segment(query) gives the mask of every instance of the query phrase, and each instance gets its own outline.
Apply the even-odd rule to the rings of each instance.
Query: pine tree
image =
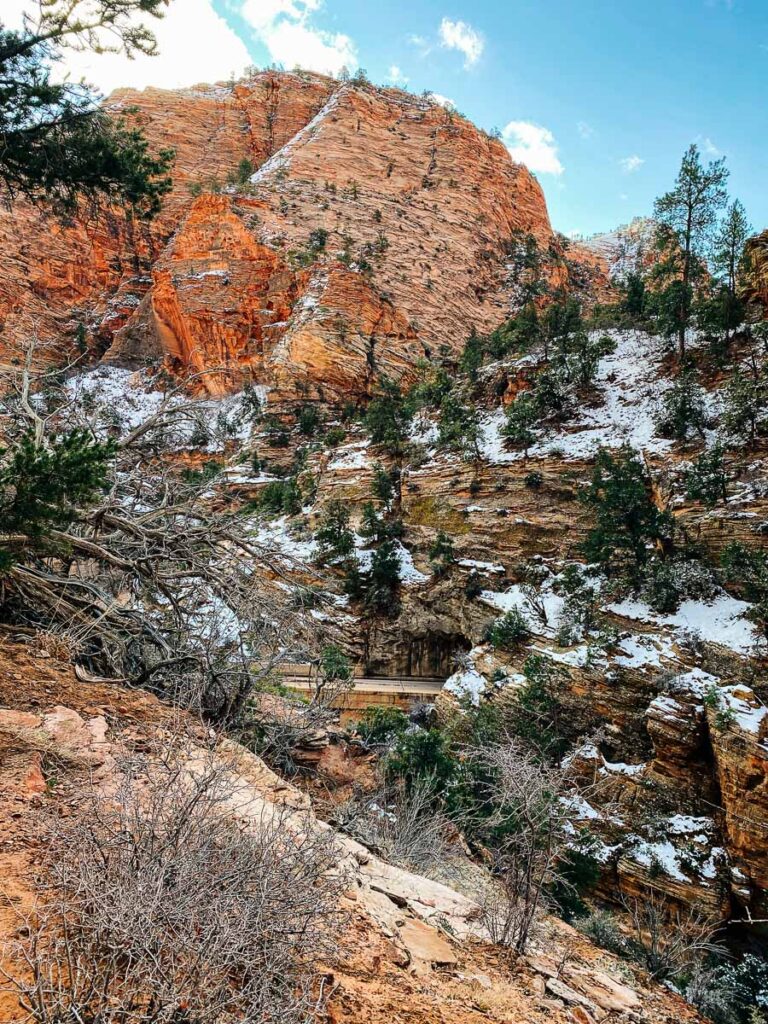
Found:
[[[365,600],[369,609],[375,613],[393,617],[399,609],[398,597],[400,582],[400,561],[397,549],[393,540],[386,540],[376,548],[372,556],[370,572],[368,576]]]
[[[691,500],[700,501],[709,507],[713,506],[720,500],[727,500],[727,477],[724,466],[722,445],[718,441],[711,448],[704,451],[695,461],[684,477],[687,497]]]
[[[413,415],[413,411],[410,405],[405,399],[399,386],[385,378],[380,383],[380,393],[369,404],[365,419],[366,426],[373,443],[383,445],[394,454],[399,454],[408,436],[408,431]]]
[[[69,4],[40,3],[40,10],[17,31],[0,25],[0,193],[7,201],[19,196],[48,207],[61,215],[72,215],[82,203],[123,203],[132,213],[151,217],[159,211],[161,198],[171,188],[168,173],[173,151],[163,149],[156,157],[149,154],[147,141],[140,131],[111,116],[99,105],[97,93],[80,83],[51,81],[51,69],[66,48],[102,52],[107,48],[131,55],[156,53],[156,41],[147,26],[134,20],[137,15],[160,17],[165,0],[70,0]]]
[[[649,546],[666,538],[671,530],[671,517],[657,508],[651,497],[650,486],[642,461],[631,447],[625,446],[615,455],[605,449],[599,449],[590,483],[581,500],[595,515],[595,525],[590,531],[583,548],[587,558],[607,568],[616,562],[624,562],[629,556],[637,567],[647,560]]]
[[[507,247],[509,278],[517,290],[521,308],[547,293],[547,287],[543,272],[543,259],[536,237],[530,233],[516,232]]]
[[[537,439],[534,428],[539,421],[541,414],[534,392],[526,391],[519,394],[508,408],[506,424],[503,429],[504,434],[513,444],[523,448],[527,459],[529,446]]]
[[[712,259],[713,268],[723,281],[724,293],[720,304],[723,330],[725,331],[725,347],[729,346],[733,329],[738,326],[744,311],[738,295],[738,273],[746,242],[752,232],[744,207],[738,200],[734,200],[725,215],[713,240]]]
[[[730,436],[745,441],[754,446],[757,436],[763,434],[768,427],[768,380],[763,372],[756,366],[749,371],[737,370],[731,378],[725,390],[725,405],[722,422],[725,433]]]
[[[354,536],[349,527],[350,517],[348,506],[343,501],[333,500],[327,504],[321,523],[315,534],[315,540],[318,545],[318,561],[322,564],[335,563],[348,559],[354,551]]]
[[[630,322],[637,322],[642,321],[646,312],[646,284],[642,274],[632,270],[627,276],[622,287],[622,297],[620,303],[621,310],[629,318]]]
[[[85,430],[74,430],[54,437],[45,445],[39,443],[32,432],[24,434],[8,448],[0,450],[0,533],[5,535],[22,534],[28,545],[42,548],[48,544],[51,533],[64,530],[75,520],[79,510],[93,500],[106,486],[110,461],[116,449],[114,442],[97,442]],[[0,549],[0,562],[5,569],[13,560],[11,552]]]
[[[719,211],[727,201],[726,183],[729,173],[722,158],[711,162],[705,169],[701,162],[698,148],[695,144],[690,146],[683,158],[674,187],[655,201],[654,216],[659,226],[659,243],[670,253],[670,257],[678,266],[679,287],[676,292],[678,349],[680,358],[685,356],[685,333],[690,321],[692,289],[700,261],[703,257],[705,245],[714,225]]]
[[[482,430],[477,407],[470,401],[451,391],[443,400],[440,407],[440,417],[438,427],[438,436],[439,444],[462,454],[467,459],[478,461],[481,455]]]
[[[484,349],[482,341],[473,327],[470,335],[465,344],[459,363],[459,368],[462,372],[467,373],[471,380],[476,380],[478,371],[483,364],[484,356]]]
[[[560,294],[546,309],[541,319],[542,332],[544,344],[544,357],[547,361],[553,353],[567,354],[570,336],[584,330],[580,303],[573,297]]]
[[[702,438],[709,421],[704,391],[700,386],[693,370],[689,369],[678,375],[672,386],[663,396],[661,408],[655,424],[662,436],[682,441],[686,440],[690,431],[695,430]]]

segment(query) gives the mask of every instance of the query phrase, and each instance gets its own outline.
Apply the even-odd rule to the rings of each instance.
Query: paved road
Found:
[[[365,677],[355,677],[353,690],[356,692],[404,694],[410,696],[436,696],[443,689],[443,681],[419,678]],[[310,681],[307,675],[284,674],[283,679],[283,684],[292,689],[301,690],[310,690]]]

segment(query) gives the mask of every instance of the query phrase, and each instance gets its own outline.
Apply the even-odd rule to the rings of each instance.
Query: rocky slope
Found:
[[[763,232],[749,240],[745,249],[746,277],[743,287],[743,295],[746,300],[762,309],[763,313],[768,309],[768,230]]]
[[[174,439],[168,459],[213,467],[206,500],[250,514],[253,537],[281,564],[273,585],[311,584],[316,605],[305,618],[370,674],[447,677],[437,708],[442,722],[461,713],[461,702],[514,701],[531,655],[543,655],[552,669],[565,739],[595,738],[577,757],[585,796],[572,802],[574,826],[601,865],[600,893],[606,900],[659,893],[676,909],[703,908],[717,920],[766,916],[768,845],[768,694],[766,645],[746,595],[717,585],[680,601],[674,611],[656,612],[641,595],[614,594],[608,578],[592,576],[599,627],[563,634],[565,574],[579,562],[592,515],[579,500],[600,447],[633,446],[652,475],[656,499],[672,513],[684,544],[711,568],[732,540],[766,550],[766,441],[727,447],[728,495],[708,506],[686,497],[682,477],[720,428],[729,372],[709,363],[705,342],[692,336],[688,350],[706,367],[707,431],[679,442],[661,436],[656,414],[677,373],[667,345],[644,331],[614,330],[590,392],[563,422],[538,427],[526,453],[504,439],[505,408],[531,381],[536,357],[514,353],[483,366],[472,386],[480,417],[479,449],[473,457],[441,443],[434,411],[418,416],[403,454],[376,446],[343,406],[363,404],[383,377],[410,382],[420,360],[444,363],[455,377],[456,356],[472,330],[486,335],[517,309],[515,246],[521,232],[537,239],[550,281],[590,298],[605,293],[608,271],[617,278],[647,261],[648,222],[570,248],[552,231],[540,187],[497,141],[430,100],[313,75],[264,72],[243,83],[172,92],[121,92],[110,99],[116,110],[132,108],[154,145],[177,148],[174,190],[157,222],[142,226],[112,215],[64,228],[20,207],[0,219],[0,347],[9,362],[31,336],[49,345],[52,360],[83,347],[101,366],[77,371],[70,391],[109,432],[127,431],[158,404],[142,367],[163,364],[209,391],[200,433],[222,420],[227,439]],[[331,1020],[590,1020],[614,1010],[636,1020],[687,1019],[674,997],[631,984],[634,995],[599,995],[588,978],[598,954],[553,923],[551,942],[576,945],[578,965],[558,974],[548,958],[510,975],[496,952],[473,942],[458,949],[433,927],[438,911],[453,916],[459,898],[420,879],[404,879],[346,849],[358,865],[350,901],[357,915],[347,961],[333,967],[341,982]],[[96,732],[118,746],[133,742],[127,720],[134,716],[150,731],[164,716],[161,704],[93,685],[76,690],[15,649],[4,661],[5,705],[32,717],[4,719],[20,790],[11,797],[13,871],[26,872],[36,806],[52,796],[40,783],[39,752],[24,729],[58,744],[64,722],[88,745]],[[317,565],[314,532],[330,502],[339,500],[351,513],[359,565],[372,557],[359,528],[378,465],[397,472],[399,612],[375,617],[345,595],[340,571]],[[499,651],[486,642],[488,625],[515,607],[527,620],[528,634],[515,650]],[[300,481],[300,509],[289,516],[247,505],[291,473]],[[278,424],[244,416],[237,390],[247,380],[282,418]],[[753,241],[749,299],[766,303],[764,237]],[[297,406],[313,401],[336,439],[297,428]],[[453,540],[454,559],[446,572],[437,573],[428,553],[442,532]],[[624,984],[609,957],[598,990]],[[534,560],[539,576],[537,594],[525,587],[523,563]],[[470,909],[463,903],[454,926],[468,935]],[[262,787],[277,785],[262,765],[250,762]],[[737,342],[733,367],[748,367],[750,352]]]
[[[347,887],[341,903],[348,916],[333,962],[323,965],[331,994],[326,1019],[337,1023],[363,1020],[427,1024],[477,1024],[488,1020],[505,1024],[586,1024],[607,1018],[639,1024],[669,1024],[700,1019],[680,998],[590,945],[581,935],[555,920],[546,922],[530,954],[516,963],[488,943],[477,920],[473,901],[446,886],[386,864],[351,839],[337,837],[338,869],[346,872]],[[131,759],[172,734],[183,739],[184,756],[191,776],[210,754],[208,737],[193,723],[180,719],[152,698],[103,684],[77,682],[70,668],[33,647],[4,643],[0,648],[0,853],[4,899],[0,907],[0,946],[3,967],[12,967],[6,942],[19,934],[19,923],[34,904],[50,816],[76,814],[79,799],[94,786],[106,796],[114,792]],[[309,800],[244,749],[224,741],[213,756],[235,774],[231,810],[241,827],[261,827],[270,816],[294,817],[298,828],[307,829]],[[0,1021],[21,1020],[13,993],[0,993]],[[314,817],[312,827],[322,831],[328,827]]]
[[[678,907],[706,907],[715,918],[764,917],[768,823],[768,724],[765,640],[750,618],[751,604],[715,586],[703,596],[683,600],[674,613],[660,614],[638,597],[611,597],[609,580],[594,578],[600,629],[563,639],[560,632],[566,614],[562,572],[581,559],[581,547],[593,520],[578,496],[590,477],[595,450],[629,443],[643,454],[682,532],[679,542],[695,544],[700,557],[715,567],[726,544],[734,541],[765,550],[764,507],[765,447],[728,453],[729,497],[710,508],[685,498],[681,480],[702,442],[681,444],[660,436],[654,419],[662,396],[671,386],[664,342],[640,332],[615,332],[616,350],[601,362],[598,396],[562,426],[541,430],[528,455],[507,445],[500,433],[504,406],[484,412],[480,460],[468,460],[438,443],[435,425],[423,420],[415,425],[412,437],[423,446],[415,463],[402,465],[398,509],[406,530],[401,542],[401,612],[394,618],[372,618],[347,606],[332,572],[323,583],[343,606],[323,605],[324,626],[352,653],[367,674],[450,676],[440,713],[450,718],[456,695],[476,701],[507,700],[524,681],[525,662],[531,654],[544,655],[557,674],[555,691],[570,743],[597,730],[601,741],[582,765],[589,800],[575,810],[575,820],[598,840],[594,850],[603,865],[602,890],[610,897],[660,891]],[[264,522],[258,535],[288,558],[314,559],[317,550],[311,534],[330,501],[342,501],[358,528],[377,464],[393,467],[391,456],[354,431],[339,449],[311,446],[307,466],[315,494],[300,516]],[[494,651],[486,641],[487,626],[513,607],[521,609],[532,635],[514,652]],[[447,573],[437,574],[427,554],[441,530],[452,538],[454,561]],[[715,380],[706,396],[716,421],[722,398],[722,383]],[[540,580],[532,592],[523,585],[525,563],[534,560]],[[527,372],[526,358],[506,365],[508,377]],[[500,370],[493,364],[480,372],[493,378]],[[358,535],[361,561],[366,541]]]
[[[175,148],[174,189],[157,223],[139,225],[114,213],[66,229],[20,207],[0,218],[0,336],[7,354],[31,334],[60,348],[68,335],[123,364],[165,357],[179,369],[217,371],[204,379],[210,391],[223,391],[247,377],[275,386],[279,395],[335,398],[367,394],[375,375],[408,376],[417,360],[443,349],[456,352],[473,328],[484,333],[504,321],[515,302],[508,255],[516,235],[531,233],[549,255],[550,273],[557,282],[601,283],[599,261],[574,249],[568,255],[551,228],[540,186],[525,168],[512,162],[502,143],[431,100],[312,75],[263,72],[242,83],[178,91],[117,92],[108,103],[116,114],[129,110],[155,147]]]

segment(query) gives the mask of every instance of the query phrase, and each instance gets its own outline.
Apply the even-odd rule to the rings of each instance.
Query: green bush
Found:
[[[290,478],[285,480],[278,480],[269,482],[260,493],[255,503],[259,510],[269,515],[297,515],[302,509],[302,495],[295,479]]]
[[[519,607],[514,607],[489,626],[486,636],[487,641],[496,649],[513,650],[529,637],[530,633],[529,625],[523,613]]]
[[[342,444],[346,437],[346,433],[343,427],[339,426],[336,426],[329,429],[326,433],[324,439],[325,445],[329,448],[335,448]]]
[[[409,721],[404,712],[395,706],[372,706],[365,709],[361,717],[355,725],[355,731],[368,744],[388,743],[400,737],[408,729]]]
[[[761,629],[764,636],[768,639],[768,552],[751,548],[735,542],[726,547],[722,556],[723,571],[726,581],[737,586],[746,599],[753,604],[746,616]]]
[[[446,574],[451,566],[455,563],[454,545],[451,537],[442,530],[440,530],[429,548],[429,558],[434,573],[438,576],[442,576]]]
[[[596,945],[619,956],[626,957],[629,951],[628,943],[619,927],[615,916],[610,911],[596,911],[578,919],[574,922],[576,928]]]
[[[318,668],[321,677],[325,683],[351,683],[353,676],[353,671],[350,661],[344,653],[337,645],[330,644],[323,647],[320,656]]]
[[[467,576],[464,586],[464,594],[470,599],[474,599],[478,597],[485,588],[483,579],[477,571],[473,570]]]
[[[593,890],[600,877],[600,866],[598,861],[590,854],[581,850],[569,849],[559,864],[559,870],[554,884],[550,886],[548,894],[557,907],[561,917],[568,922],[572,922],[577,916],[587,913],[587,907],[581,897]]]
[[[300,409],[297,419],[298,428],[301,434],[308,437],[313,437],[317,432],[321,424],[322,420],[319,409],[314,405],[305,405]]]
[[[385,762],[385,773],[389,782],[402,781],[408,790],[417,783],[422,783],[428,786],[437,796],[443,794],[458,774],[458,764],[451,752],[447,737],[438,729],[430,729],[404,733],[398,740],[394,748]]]
[[[684,599],[708,600],[714,597],[718,588],[711,572],[702,563],[692,560],[662,560],[654,558],[646,566],[643,571],[642,595],[653,610],[662,614],[674,613]]]

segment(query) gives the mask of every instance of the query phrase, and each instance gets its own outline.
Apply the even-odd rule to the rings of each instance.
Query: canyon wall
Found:
[[[603,282],[601,267],[592,255],[569,250],[552,231],[541,187],[527,169],[513,162],[502,142],[429,99],[304,73],[262,72],[241,83],[172,91],[118,91],[107,101],[110,109],[136,120],[154,148],[172,147],[176,152],[173,189],[157,221],[139,224],[115,210],[65,227],[20,204],[0,218],[0,346],[9,358],[31,337],[51,347],[51,359],[88,352],[125,365],[166,358],[173,367],[202,375],[209,391],[226,391],[247,378],[273,386],[284,397],[306,396],[336,400],[367,396],[376,376],[407,377],[418,359],[460,350],[472,329],[485,333],[504,321],[516,305],[509,253],[519,233],[532,233],[547,256],[554,284]]]

